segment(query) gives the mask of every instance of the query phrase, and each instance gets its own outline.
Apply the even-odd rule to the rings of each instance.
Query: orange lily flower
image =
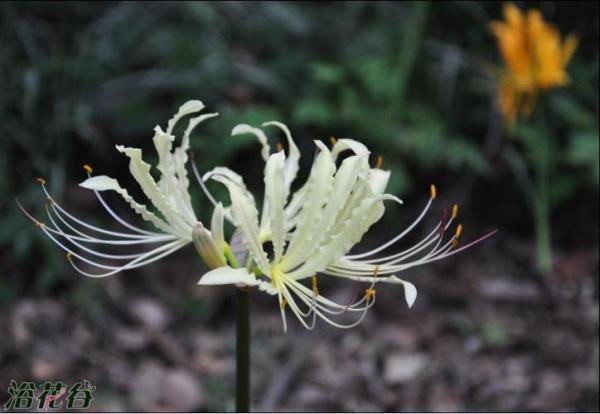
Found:
[[[506,3],[503,12],[505,20],[492,22],[490,27],[497,39],[499,48],[505,64],[505,69],[502,76],[499,94],[499,103],[502,114],[508,123],[513,123],[520,114],[529,115],[534,108],[536,99],[540,90],[546,90],[569,83],[569,77],[565,69],[577,46],[577,38],[573,35],[568,35],[565,39],[561,40],[560,32],[550,24],[545,22],[539,10],[531,9],[525,13],[512,3]]]

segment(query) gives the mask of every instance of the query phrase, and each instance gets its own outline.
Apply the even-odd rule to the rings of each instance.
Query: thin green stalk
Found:
[[[551,141],[554,137],[548,123],[547,110],[547,102],[542,99],[539,103],[539,130],[543,136],[538,140],[539,147],[537,148],[538,154],[535,164],[535,173],[536,188],[534,212],[535,213],[536,259],[537,268],[543,275],[547,275],[551,272],[552,266],[551,230],[550,219],[551,212],[550,187],[550,169],[553,156],[552,152],[553,148],[553,142]]]
[[[249,293],[247,289],[236,288],[236,384],[236,412],[249,412],[250,406],[249,393],[250,395],[250,371],[249,367],[250,359],[250,331],[249,308]]]
[[[550,219],[549,204],[548,200],[545,180],[541,180],[538,183],[538,187],[539,197],[535,204],[535,228],[537,269],[544,275],[548,275],[552,268],[552,257],[551,238]]]
[[[249,412],[250,408],[250,331],[249,306],[249,293],[247,288],[236,288],[236,412]],[[228,245],[225,249],[225,255],[227,260],[232,267],[238,268],[239,264],[230,247]]]

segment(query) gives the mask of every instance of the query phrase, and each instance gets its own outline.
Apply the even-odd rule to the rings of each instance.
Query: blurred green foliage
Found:
[[[312,3],[278,2],[171,2],[149,3],[125,2],[4,2],[0,4],[1,143],[0,162],[0,270],[10,278],[0,278],[0,300],[8,300],[22,289],[46,290],[59,280],[64,262],[59,252],[16,209],[13,196],[42,217],[43,196],[33,178],[44,175],[57,198],[80,210],[94,206],[75,185],[84,177],[79,165],[89,161],[99,172],[127,178],[126,162],[114,150],[115,143],[141,147],[150,158],[152,129],[157,124],[164,125],[180,104],[189,99],[200,99],[222,116],[203,125],[191,140],[200,171],[224,163],[248,176],[249,186],[260,193],[262,160],[251,137],[227,137],[234,123],[258,124],[275,118],[289,124],[304,155],[313,150],[312,139],[332,136],[362,139],[375,153],[385,155],[384,167],[393,170],[390,190],[403,196],[424,193],[434,179],[444,191],[457,186],[462,198],[476,179],[505,187],[501,193],[519,198],[518,185],[498,155],[506,140],[495,107],[495,80],[493,66],[499,63],[497,48],[488,30],[489,21],[500,16],[500,3],[450,2],[439,3],[385,2]],[[539,5],[546,17],[566,32],[577,31],[581,42],[570,71],[574,83],[553,96],[551,102],[557,115],[552,124],[562,156],[557,166],[556,207],[583,192],[598,193],[598,21],[598,5],[546,2]],[[195,186],[193,195],[200,218],[207,217],[207,204]],[[506,221],[496,226],[518,226],[522,217],[507,216]],[[490,188],[485,202],[499,203],[498,192]],[[396,225],[407,216],[385,218]],[[306,168],[312,157],[306,154],[301,161]]]

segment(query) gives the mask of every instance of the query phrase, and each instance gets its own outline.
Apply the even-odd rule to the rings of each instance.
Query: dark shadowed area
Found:
[[[599,23],[597,2],[517,2],[520,9],[535,8],[564,36],[575,33],[579,44],[566,69],[570,82],[539,94],[533,113],[511,126],[504,121],[497,104],[503,62],[489,24],[502,18],[502,2],[338,2],[334,3],[256,2],[53,2],[0,2],[0,405],[9,400],[9,383],[60,381],[69,384],[87,379],[96,387],[91,408],[98,411],[234,411],[235,366],[235,288],[196,286],[206,269],[192,245],[157,262],[102,279],[85,278],[72,269],[61,250],[18,210],[15,197],[34,215],[45,221],[45,196],[35,179],[43,176],[53,197],[72,213],[104,227],[115,225],[91,192],[78,186],[86,177],[81,164],[92,164],[95,173],[114,176],[139,199],[144,199],[128,171],[127,159],[114,149],[117,144],[142,148],[146,160],[154,165],[153,127],[165,124],[185,100],[198,99],[219,116],[202,124],[190,137],[194,160],[201,173],[223,164],[240,173],[257,200],[263,200],[263,163],[257,141],[250,135],[229,137],[233,125],[277,120],[288,124],[302,154],[298,186],[306,179],[315,152],[314,139],[355,138],[369,146],[372,166],[380,155],[392,175],[387,191],[404,199],[404,206],[389,204],[383,219],[371,228],[356,251],[374,247],[395,236],[418,216],[435,182],[438,194],[428,219],[415,232],[405,247],[425,236],[446,209],[460,203],[461,244],[498,228],[495,237],[446,260],[407,270],[400,276],[416,285],[419,298],[408,310],[401,285],[377,285],[377,303],[358,328],[339,330],[321,322],[309,332],[288,313],[288,333],[283,332],[277,299],[258,291],[251,292],[252,404],[253,411],[599,411],[598,124]],[[319,276],[319,290],[340,304],[352,300],[355,282]],[[193,179],[190,189],[197,218],[209,223],[213,207]],[[106,198],[119,213],[140,227],[145,224],[115,195]],[[540,242],[545,236],[552,243],[550,271],[540,271]],[[229,200],[222,186],[210,184],[217,198]],[[284,138],[272,134],[272,146]],[[546,181],[539,180],[541,163]]]

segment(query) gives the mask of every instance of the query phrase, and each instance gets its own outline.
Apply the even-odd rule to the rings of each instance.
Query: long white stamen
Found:
[[[113,209],[109,207],[109,206],[101,195],[99,191],[94,191],[96,196],[102,205],[112,217],[124,226],[138,233],[151,236],[161,235],[161,233],[154,232],[141,229],[127,222],[115,213]],[[91,176],[88,172],[88,177],[92,178]]]
[[[433,252],[415,261],[400,265],[395,266],[383,265],[380,266],[380,274],[389,274],[398,272],[420,265],[437,261],[455,254],[493,235],[497,231],[494,231],[460,248],[456,249],[452,249],[452,243],[457,239],[457,235],[454,236],[440,248]],[[334,274],[328,270],[327,273],[336,276],[347,277],[355,280],[354,275],[367,275],[373,270],[369,270],[367,266],[355,266],[347,263],[345,267],[341,267],[333,269]]]
[[[60,247],[65,251],[71,255],[93,266],[104,269],[111,270],[116,270],[113,274],[123,269],[129,267],[123,266],[109,266],[101,263],[95,262],[79,254],[72,249],[68,247],[54,236],[48,231],[47,227],[42,225],[41,228],[44,233],[53,241]],[[180,240],[176,240],[156,248],[148,252],[141,254],[138,258],[128,264],[134,264],[138,262],[136,261],[142,260],[169,247],[169,246],[184,243],[181,245],[187,244]]]
[[[287,289],[287,288],[283,282],[279,285],[281,286],[281,291],[284,297],[288,304],[303,326],[307,329],[311,330],[312,328],[305,321],[302,313],[296,304],[295,301]]]
[[[413,246],[409,248],[399,252],[392,255],[387,256],[379,258],[366,260],[355,260],[349,256],[345,256],[341,259],[347,259],[357,263],[373,264],[373,265],[390,261],[395,259],[404,258],[413,253],[418,252],[425,248],[439,238],[440,232],[440,226],[443,224],[440,222],[427,236]]]
[[[176,236],[168,235],[161,235],[153,237],[149,237],[141,238],[137,235],[133,234],[131,236],[136,238],[128,240],[100,239],[89,235],[78,230],[67,222],[56,208],[51,208],[58,219],[70,229],[81,236],[77,236],[66,233],[52,218],[50,210],[46,207],[47,214],[57,230],[50,228],[47,229],[61,235],[67,236],[76,240],[91,243],[113,245],[127,245],[148,244],[178,239]]]
[[[142,256],[141,256],[125,265],[114,270],[103,274],[94,274],[86,272],[81,269],[71,260],[69,260],[74,269],[85,276],[99,278],[110,276],[115,274],[123,270],[138,268],[159,260],[164,257],[169,255],[188,244],[180,240],[166,244],[159,249],[164,250],[168,246],[173,246],[168,250],[158,255],[143,261],[140,260],[145,259],[153,254],[155,254],[157,249]]]
[[[455,217],[453,215],[444,225],[444,221],[440,221],[428,235],[418,243],[408,249],[405,250],[392,255],[379,258],[367,260],[352,260],[347,256],[342,257],[342,260],[350,260],[354,263],[361,263],[371,265],[386,263],[387,265],[399,263],[423,250],[437,240],[438,242],[434,250],[438,247],[442,240],[445,232],[451,225]],[[341,267],[336,265],[334,267]]]
[[[354,259],[358,259],[370,256],[379,252],[394,244],[405,236],[421,221],[428,211],[432,203],[434,198],[430,198],[426,205],[418,217],[403,231],[395,237],[389,241],[382,245],[372,250],[359,254],[346,256],[347,258]]]
[[[48,199],[52,203],[52,207],[57,209],[66,216],[70,219],[79,224],[94,231],[105,234],[110,235],[117,237],[132,238],[145,238],[148,236],[139,235],[135,235],[124,233],[111,231],[103,229],[85,222],[83,220],[79,219],[71,214],[59,205],[50,195],[47,191],[45,185],[41,184],[42,188]]]
[[[344,306],[327,299],[321,295],[317,295],[314,299],[318,307],[323,310],[331,314],[336,315],[341,314],[347,311],[354,312],[360,311],[364,310],[364,307],[357,308],[366,301],[366,297],[364,296],[358,301],[352,304]],[[298,295],[302,294],[306,298],[308,294],[312,296],[312,292],[308,288],[297,281],[290,279],[290,286]],[[325,307],[326,306],[333,308],[338,309],[338,311],[334,311]],[[370,288],[373,288],[374,283],[372,283]],[[368,281],[373,282],[372,279]]]
[[[363,321],[366,316],[369,308],[373,306],[375,302],[375,298],[373,298],[371,304],[368,308],[365,308],[359,318],[354,322],[350,324],[345,325],[335,322],[326,316],[317,309],[314,310],[320,318],[329,324],[336,327],[343,329],[349,329],[354,327],[358,325]]]
[[[61,230],[56,224],[56,223],[49,213],[48,216],[55,228],[46,227],[47,230],[64,237],[70,242],[74,245],[83,250],[95,256],[110,259],[124,260],[128,259],[132,259],[138,257],[140,253],[124,255],[119,255],[109,254],[94,250],[80,243],[73,237]]]
[[[204,193],[214,206],[218,205],[216,200],[206,186],[199,173],[195,164],[196,163],[192,160],[191,164],[194,175],[197,181],[200,185]]]

